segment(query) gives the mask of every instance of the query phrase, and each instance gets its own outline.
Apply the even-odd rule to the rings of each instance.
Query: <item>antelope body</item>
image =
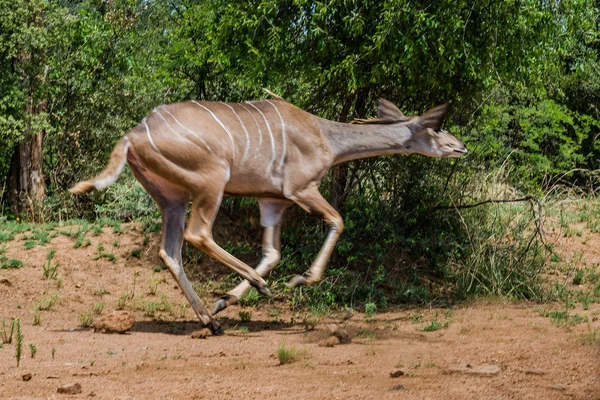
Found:
[[[332,227],[319,253],[306,275],[294,277],[290,282],[291,287],[318,281],[343,229],[343,221],[340,215],[320,194],[319,185],[326,171],[333,165],[354,159],[393,153],[417,153],[434,157],[458,157],[468,152],[463,143],[440,127],[448,108],[447,104],[434,108],[421,116],[408,118],[392,103],[383,99],[378,100],[378,118],[371,120],[359,120],[357,124],[337,123],[314,116],[279,98],[271,100],[241,103],[190,101],[162,106],[155,109],[117,143],[106,169],[97,177],[78,184],[70,190],[77,194],[107,187],[115,181],[127,162],[135,176],[158,204],[163,220],[160,256],[179,285],[200,320],[216,335],[223,332],[212,316],[237,301],[251,285],[264,294],[270,294],[263,278],[280,260],[280,236],[281,218],[286,208],[295,203],[307,211],[323,218]],[[263,232],[263,258],[255,270],[225,251],[213,241],[212,226],[224,195],[258,197]],[[197,296],[183,270],[181,252],[183,239],[241,275],[246,280],[216,302],[209,313]],[[186,229],[184,220],[191,199],[191,216]]]

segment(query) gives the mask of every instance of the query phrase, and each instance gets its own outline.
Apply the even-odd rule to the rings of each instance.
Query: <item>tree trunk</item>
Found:
[[[49,68],[46,62],[47,48],[37,43],[33,43],[27,32],[25,42],[20,47],[20,52],[13,59],[13,65],[22,81],[21,85],[27,93],[24,116],[26,123],[23,140],[15,146],[11,161],[8,180],[9,184],[9,199],[11,210],[15,215],[26,214],[30,219],[37,221],[39,205],[45,196],[45,185],[43,173],[43,143],[45,132],[43,120],[47,107],[45,88]],[[32,30],[42,36],[47,35],[45,24],[46,13],[51,10],[43,2],[23,2],[24,17],[22,22],[25,26],[23,32]]]
[[[11,210],[15,215],[19,215],[23,212],[30,214],[30,217],[35,217],[35,211],[40,203],[45,197],[45,186],[43,172],[42,168],[43,164],[43,142],[44,132],[43,130],[34,134],[28,134],[23,142],[15,146],[11,162],[9,173],[9,198]],[[44,112],[46,104],[42,104],[37,108],[36,113]],[[27,112],[34,112],[30,108]],[[28,127],[29,132],[32,127]]]

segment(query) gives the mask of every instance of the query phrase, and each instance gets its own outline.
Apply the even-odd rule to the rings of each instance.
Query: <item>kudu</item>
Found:
[[[97,177],[77,184],[70,192],[77,194],[105,188],[115,182],[127,161],[135,176],[159,206],[162,216],[162,241],[159,255],[179,285],[201,322],[210,328],[213,334],[221,334],[222,329],[212,316],[237,301],[251,285],[264,294],[270,294],[263,278],[280,260],[280,231],[282,214],[293,203],[324,219],[331,227],[323,246],[305,276],[295,276],[290,282],[291,287],[318,282],[343,228],[342,216],[319,193],[320,182],[328,169],[333,165],[360,158],[397,153],[407,154],[416,153],[433,157],[459,157],[467,152],[465,145],[440,127],[448,108],[448,103],[432,109],[420,116],[407,117],[392,103],[383,99],[378,100],[377,119],[359,120],[354,124],[339,123],[320,118],[298,108],[280,98],[242,103],[190,101],[157,107],[118,142],[111,155],[107,168]],[[224,195],[258,197],[263,231],[263,257],[255,270],[218,246],[213,239],[212,226]],[[213,304],[209,313],[193,289],[183,270],[181,252],[183,239],[241,275],[246,280]],[[185,230],[185,217],[191,199],[192,204],[189,222]]]

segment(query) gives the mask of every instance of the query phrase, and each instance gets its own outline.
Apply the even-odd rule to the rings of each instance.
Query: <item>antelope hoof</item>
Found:
[[[224,334],[224,331],[218,322],[214,320],[212,320],[208,325],[208,327],[211,332],[213,336],[220,336]]]
[[[270,298],[274,297],[273,296],[272,293],[269,288],[265,285],[260,285],[255,288],[261,293],[261,294]]]
[[[268,297],[272,297],[272,294],[265,281],[262,278],[259,280],[250,281],[251,286],[252,286],[260,293]]]
[[[237,297],[232,295],[226,294],[215,302],[212,307],[211,310],[211,315],[215,315],[222,311],[230,305],[235,303],[238,299]]]
[[[307,284],[307,280],[306,277],[300,275],[296,275],[289,281],[288,286],[290,288],[294,288],[299,286],[303,286]]]

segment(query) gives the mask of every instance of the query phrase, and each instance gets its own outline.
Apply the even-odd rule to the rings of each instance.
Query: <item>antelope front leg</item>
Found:
[[[262,249],[263,257],[255,270],[262,278],[276,266],[280,258],[280,249],[281,219],[285,210],[293,203],[285,200],[273,199],[258,199],[261,215],[261,224],[264,228]],[[250,288],[250,284],[246,279],[236,287],[214,303],[211,309],[212,315],[216,314],[231,305],[236,303],[246,292]]]
[[[317,215],[324,219],[331,227],[326,239],[316,258],[307,272],[305,276],[297,275],[290,280],[287,286],[292,287],[314,283],[320,280],[326,265],[341,234],[343,230],[343,220],[339,213],[324,199],[319,191],[316,183],[312,183],[309,187],[289,197],[301,207],[310,213]]]

